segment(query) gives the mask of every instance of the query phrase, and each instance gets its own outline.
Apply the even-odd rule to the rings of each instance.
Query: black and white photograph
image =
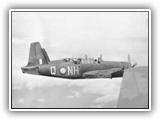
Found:
[[[151,10],[147,9],[11,9],[9,12],[9,22],[10,68],[9,91],[9,107],[10,111],[93,111],[151,111],[151,80],[150,76],[151,54]]]

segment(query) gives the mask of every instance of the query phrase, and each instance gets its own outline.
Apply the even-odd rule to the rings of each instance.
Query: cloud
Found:
[[[92,108],[102,108],[104,106],[100,104],[101,105],[96,105],[90,107]]]
[[[35,101],[39,102],[45,102],[45,99],[41,98],[40,98]]]
[[[74,97],[79,98],[80,97],[80,93],[76,91],[71,91],[74,95]]]
[[[20,71],[22,70],[14,70],[16,69],[12,70],[12,89],[20,89],[27,88],[32,89],[38,87],[48,87],[61,86],[66,84],[70,81],[62,79],[58,78],[50,77],[40,76],[34,75],[24,74]]]
[[[101,106],[102,107],[107,103],[111,102],[109,101],[114,101],[118,99],[122,78],[118,78],[114,79],[93,79],[81,81],[77,81],[76,83],[76,81],[69,84],[69,86],[78,86],[83,87],[82,91],[84,92],[82,93],[91,94],[101,94],[102,96],[95,99],[94,102],[95,103],[99,103]]]
[[[73,98],[75,97],[70,95],[68,96],[66,97],[68,98]]]
[[[107,103],[111,101],[117,100],[119,95],[118,93],[114,93],[113,95],[111,94],[100,97],[95,99],[95,102],[98,103]]]
[[[72,87],[75,89],[73,90],[71,89],[65,93],[69,95],[66,98],[72,99],[74,98],[78,98],[82,97],[83,100],[87,101],[84,96],[88,94],[99,95],[101,95],[95,98],[91,101],[93,104],[97,104],[102,106],[100,107],[106,106],[104,105],[112,101],[116,101],[118,98],[119,93],[120,89],[120,85],[122,80],[122,78],[112,79],[93,79],[77,80],[73,80],[75,81],[65,79],[48,77],[42,76],[31,75],[25,74],[22,73],[21,70],[13,70],[12,75],[12,89],[26,89],[26,88],[31,90],[32,89],[37,88],[50,87],[61,86],[66,85],[64,86],[69,87],[68,89]],[[39,101],[43,102],[45,100],[40,100],[40,99],[37,101],[41,102]],[[82,89],[77,89],[80,88]],[[81,91],[78,91],[79,90]],[[68,93],[69,91],[69,94]]]
[[[79,98],[81,94],[79,92],[70,90],[68,91],[72,93],[70,94],[74,94],[72,95],[67,96],[67,98]]]
[[[24,99],[22,98],[21,98],[16,102],[21,103],[25,103]]]
[[[83,87],[83,92],[86,93],[100,94],[104,95],[108,93],[115,93],[116,90],[117,92],[117,88],[118,90],[122,80],[122,78],[111,79],[105,78],[103,79],[87,79],[83,80],[75,81],[69,83],[69,86],[76,86]]]
[[[79,98],[80,97],[80,93],[78,92],[76,92],[75,95],[76,98]]]

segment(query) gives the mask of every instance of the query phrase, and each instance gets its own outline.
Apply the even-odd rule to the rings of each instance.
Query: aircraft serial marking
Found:
[[[55,66],[51,66],[50,70],[51,74],[52,75],[56,75],[56,67]]]
[[[68,69],[68,75],[79,75],[79,66],[69,66],[67,67]]]
[[[63,67],[61,68],[59,69],[61,70],[59,70],[62,75],[66,74],[66,72],[68,76],[79,75],[79,66],[67,66],[67,69]],[[51,76],[52,75],[56,75],[56,67],[55,66],[51,66],[50,69]]]

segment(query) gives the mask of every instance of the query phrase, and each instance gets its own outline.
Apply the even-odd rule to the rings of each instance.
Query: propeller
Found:
[[[131,65],[130,55],[129,53],[128,56],[128,61]],[[132,66],[132,68],[138,65],[136,64],[138,63],[134,63]]]
[[[134,63],[132,66],[132,68],[138,65],[136,64],[138,63]]]

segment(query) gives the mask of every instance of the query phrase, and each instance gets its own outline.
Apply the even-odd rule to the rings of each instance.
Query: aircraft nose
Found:
[[[126,62],[122,63],[124,64],[124,69],[127,69],[132,67],[130,63]]]

